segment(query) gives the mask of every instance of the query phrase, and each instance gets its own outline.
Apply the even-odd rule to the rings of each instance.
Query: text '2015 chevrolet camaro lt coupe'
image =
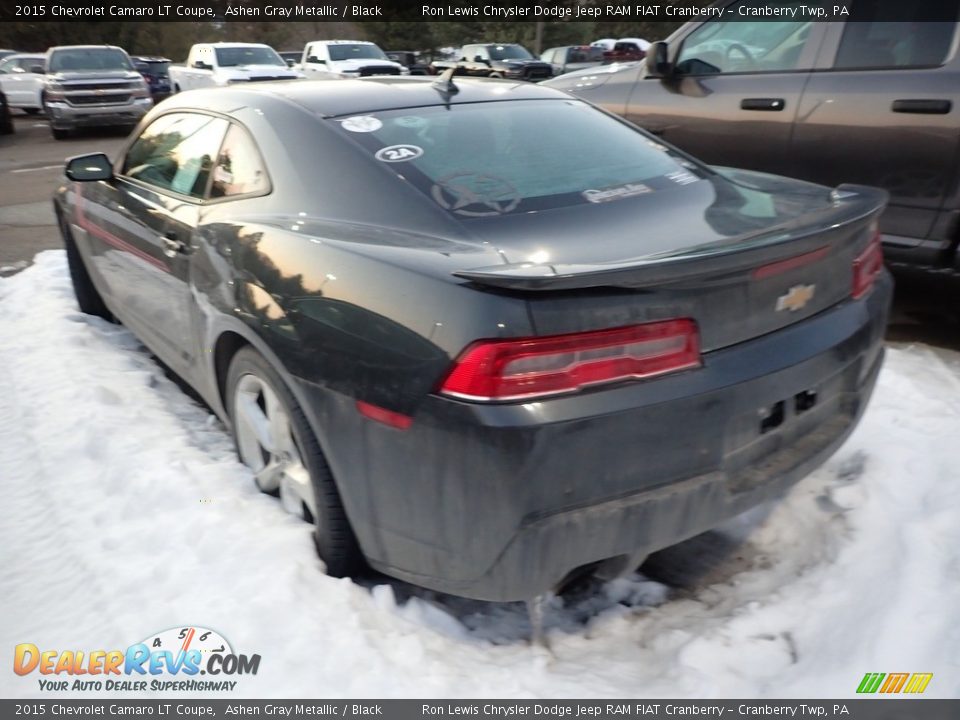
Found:
[[[524,600],[559,586],[573,573],[630,571],[649,552],[680,541],[781,493],[827,458],[857,424],[879,373],[892,282],[883,267],[876,222],[886,196],[860,185],[829,188],[757,173],[707,167],[612,116],[556,90],[507,81],[394,78],[275,83],[178,94],[148,113],[113,163],[101,154],[71,159],[54,200],[79,305],[86,312],[119,319],[161,360],[192,386],[232,429],[240,456],[264,491],[279,493],[283,505],[314,523],[317,548],[331,575],[351,575],[368,564],[390,575],[439,591],[488,600]]]

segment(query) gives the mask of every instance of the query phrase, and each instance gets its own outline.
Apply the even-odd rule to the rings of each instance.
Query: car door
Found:
[[[957,55],[957,22],[909,22],[909,12],[923,12],[922,5],[905,6],[898,0],[854,0],[850,22],[835,24],[824,44],[824,66],[812,74],[804,93],[791,146],[796,176],[832,186],[844,182],[881,186],[890,193],[890,202],[881,222],[887,244],[916,248],[928,239],[933,255],[954,239],[952,222],[937,222],[947,196],[955,193],[960,159],[960,71]],[[953,1],[952,13],[957,17],[960,2]],[[897,23],[887,20],[896,13]]]
[[[190,307],[189,270],[200,214],[228,122],[220,117],[194,112],[172,112],[156,118],[129,147],[117,165],[112,183],[99,183],[89,205],[100,217],[90,218],[87,225],[95,227],[90,239],[97,271],[103,279],[123,321],[166,363],[181,373],[192,364],[196,352]]]
[[[799,102],[824,32],[824,23],[799,20],[714,20],[703,22],[673,43],[676,73],[666,79],[640,77],[627,103],[627,118],[708,163],[785,173],[790,165],[789,149],[792,127],[799,108]],[[741,18],[744,11],[770,4],[763,0],[738,0],[728,5],[724,17]],[[790,7],[812,4],[790,0],[781,4]]]

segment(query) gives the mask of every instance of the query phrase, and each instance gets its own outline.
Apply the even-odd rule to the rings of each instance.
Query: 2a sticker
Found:
[[[405,162],[413,160],[422,156],[424,151],[421,147],[415,145],[401,144],[383,147],[375,155],[376,159],[387,163]]]

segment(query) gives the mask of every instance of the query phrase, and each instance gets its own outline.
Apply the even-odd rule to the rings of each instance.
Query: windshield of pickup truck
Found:
[[[225,48],[215,48],[217,63],[219,67],[234,67],[248,65],[275,65],[287,67],[285,62],[271,47],[229,47]]]
[[[331,61],[338,61],[352,59],[369,59],[386,60],[388,59],[381,49],[377,46],[372,44],[332,44],[328,46]]]
[[[533,57],[526,49],[518,45],[499,45],[489,47],[490,58],[494,60],[529,59]]]
[[[50,56],[49,71],[53,73],[60,72],[90,71],[132,70],[133,68],[128,57],[124,51],[117,48],[74,48],[54,51]]]

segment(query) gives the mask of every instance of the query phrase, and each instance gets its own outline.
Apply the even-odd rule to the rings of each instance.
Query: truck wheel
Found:
[[[0,135],[4,135],[13,134],[15,130],[12,117],[8,112],[5,116],[0,116]]]
[[[493,72],[488,75],[489,78],[496,79],[502,79],[503,77],[502,73],[497,72]]]
[[[40,112],[40,108],[36,108],[33,107],[29,108],[24,108],[25,113],[32,116],[36,115]]]
[[[56,128],[51,126],[51,133],[54,139],[59,140],[63,140],[67,139],[70,135],[70,131],[66,129],[62,129]]]

